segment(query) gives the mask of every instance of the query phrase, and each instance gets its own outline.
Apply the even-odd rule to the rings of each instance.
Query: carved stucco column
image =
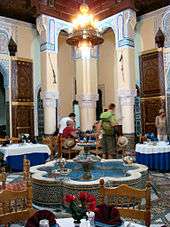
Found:
[[[58,59],[57,55],[58,51],[58,36],[61,30],[64,29],[66,30],[69,29],[70,24],[61,20],[51,17],[44,15],[40,15],[37,19],[36,23],[38,32],[39,32],[40,36],[40,40],[41,62],[41,96],[43,100],[44,116],[44,134],[47,135],[51,135],[55,132],[56,128],[56,106],[58,102],[57,101],[59,96],[58,91],[59,84],[58,83]]]
[[[134,29],[136,22],[136,14],[132,9],[128,9],[121,12],[103,20],[98,23],[98,29],[104,30],[111,26],[115,35],[116,42],[117,70],[118,95],[119,103],[120,107],[116,107],[121,110],[118,117],[119,119],[120,117],[123,128],[123,133],[129,137],[134,139],[134,134],[135,130],[134,125],[134,99],[136,95],[135,74],[135,62],[134,39]]]
[[[87,55],[83,55],[83,51],[81,54],[80,50],[75,51],[76,76],[77,92],[76,99],[79,103],[80,109],[80,120],[81,130],[85,131],[86,130],[92,129],[92,127],[96,120],[96,101],[98,100],[97,85],[97,65],[98,49],[96,46],[95,48],[88,51],[90,52],[85,54]]]
[[[117,42],[116,49],[118,62],[117,66],[118,78],[118,94],[120,102],[121,116],[122,121],[123,133],[130,139],[132,147],[133,147],[134,142],[135,124],[134,126],[135,121],[134,112],[134,100],[136,95],[135,62],[134,38],[134,29],[136,22],[136,15],[134,11],[132,10],[125,10],[122,15],[122,16],[117,17],[118,26],[117,27]]]

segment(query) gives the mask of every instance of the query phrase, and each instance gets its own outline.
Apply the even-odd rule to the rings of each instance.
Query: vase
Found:
[[[80,227],[81,221],[79,220],[75,220],[74,218],[74,226],[76,227]]]
[[[79,226],[81,222],[81,220],[84,216],[84,212],[85,213],[83,209],[82,211],[82,207],[78,206],[79,205],[74,202],[70,204],[70,209],[72,216],[72,217],[74,220],[74,224],[77,226]]]

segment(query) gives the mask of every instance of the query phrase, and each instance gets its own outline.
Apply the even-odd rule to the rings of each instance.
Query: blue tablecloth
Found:
[[[5,146],[0,146],[0,153],[3,154],[3,158],[4,160],[11,169],[13,171],[22,171],[23,169],[23,160],[24,156],[28,159],[30,160],[30,165],[32,166],[41,164],[45,163],[45,162],[51,153],[51,152],[48,146],[44,144],[34,144],[28,143],[30,144],[13,144],[3,147]]]
[[[8,156],[6,160],[7,165],[9,165],[10,169],[15,172],[19,172],[23,170],[23,161],[24,155],[17,155],[15,156]],[[49,156],[48,153],[29,153],[31,154],[26,154],[26,159],[30,160],[30,166],[40,165],[41,164],[45,163],[45,162]]]
[[[137,144],[136,147],[136,162],[140,164],[143,164],[149,167],[149,169],[153,170],[157,170],[165,172],[170,171],[170,145],[160,146],[145,145],[141,144]]]
[[[143,154],[136,152],[136,162],[142,164],[143,164],[149,167],[149,169],[154,170],[166,171],[170,171],[170,153],[147,154]]]

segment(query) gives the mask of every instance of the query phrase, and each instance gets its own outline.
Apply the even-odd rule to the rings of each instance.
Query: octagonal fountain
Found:
[[[125,165],[123,161],[118,159],[114,160],[104,160],[99,158],[95,156],[93,157],[85,154],[86,156],[79,155],[73,160],[69,160],[65,163],[65,159],[56,160],[48,162],[42,165],[31,167],[32,178],[33,196],[33,204],[43,207],[50,207],[52,208],[57,206],[63,204],[63,197],[67,194],[76,194],[80,191],[87,191],[92,194],[98,199],[99,191],[99,181],[102,177],[108,186],[117,186],[124,183],[134,187],[141,188],[145,186],[146,181],[148,177],[148,168],[143,165],[134,163],[130,165]]]

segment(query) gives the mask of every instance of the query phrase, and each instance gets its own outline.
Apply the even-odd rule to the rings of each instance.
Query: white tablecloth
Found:
[[[62,218],[60,219],[56,219],[57,223],[61,226],[59,227],[74,227],[73,218]],[[87,221],[83,219],[82,221],[81,219],[81,223],[80,227],[90,227],[89,221]],[[144,227],[144,226],[139,224],[133,223],[131,223],[130,227]],[[124,222],[122,226],[120,227],[127,227],[129,223],[130,222]]]
[[[159,142],[156,146],[151,144],[136,144],[136,152],[144,154],[151,154],[162,153],[166,153],[170,152],[170,145],[166,145],[168,144],[164,142]]]
[[[0,152],[4,154],[4,160],[6,160],[8,156],[14,156],[27,154],[34,153],[48,153],[49,156],[51,153],[51,152],[48,146],[44,144],[36,144],[28,143],[26,144],[12,144],[5,147],[1,146],[0,147]]]

